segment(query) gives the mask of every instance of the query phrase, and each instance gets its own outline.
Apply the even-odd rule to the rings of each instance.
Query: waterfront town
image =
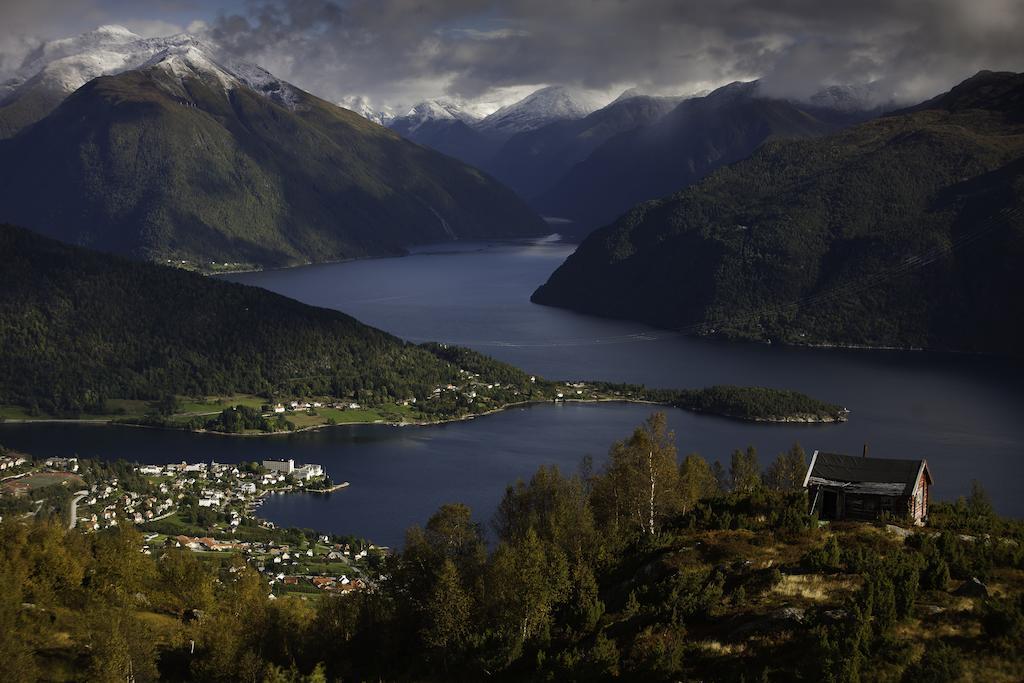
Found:
[[[297,493],[325,495],[348,487],[348,482],[334,483],[320,464],[297,464],[292,460],[264,460],[260,462],[147,464],[111,463],[69,457],[38,459],[11,452],[0,454],[0,498],[2,515],[37,515],[48,506],[72,528],[87,533],[121,525],[133,525],[143,534],[145,555],[170,547],[186,549],[212,561],[233,555],[241,557],[266,578],[273,594],[343,594],[372,586],[373,569],[388,550],[360,540],[305,530],[281,529],[257,516],[259,507],[267,496]]]

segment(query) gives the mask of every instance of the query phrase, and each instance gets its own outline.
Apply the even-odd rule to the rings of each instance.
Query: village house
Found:
[[[821,519],[838,520],[874,520],[887,513],[897,518],[907,518],[917,525],[924,525],[927,519],[930,487],[933,482],[926,460],[875,458],[866,457],[866,449],[862,457],[815,451],[803,482],[811,501],[810,513],[817,513]]]

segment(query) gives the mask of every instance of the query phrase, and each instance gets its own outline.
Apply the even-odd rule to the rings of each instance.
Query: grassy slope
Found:
[[[1024,131],[1020,105],[1024,77],[1004,74],[976,78],[928,108],[875,120],[823,139],[768,144],[753,156],[665,200],[640,205],[617,222],[593,234],[534,296],[534,301],[612,316],[639,319],[663,326],[756,339],[770,338],[796,342],[910,346],[1012,352],[1005,325],[1024,316],[1021,304],[1024,281],[1014,265],[1024,256],[1022,202],[1024,195]]]

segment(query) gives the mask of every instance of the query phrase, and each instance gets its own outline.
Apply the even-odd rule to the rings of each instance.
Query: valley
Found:
[[[11,683],[573,681],[824,683],[1014,683],[1024,678],[1024,367],[1018,339],[1024,308],[1024,4],[954,0],[919,3],[409,3],[398,0],[26,3],[0,2],[0,681]]]

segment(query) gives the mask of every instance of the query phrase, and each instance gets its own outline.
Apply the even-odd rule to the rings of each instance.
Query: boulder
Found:
[[[988,597],[988,591],[987,586],[974,576],[969,580],[964,582],[953,594],[962,597]]]

